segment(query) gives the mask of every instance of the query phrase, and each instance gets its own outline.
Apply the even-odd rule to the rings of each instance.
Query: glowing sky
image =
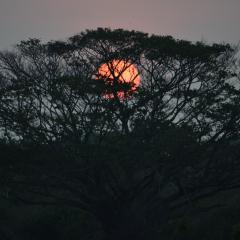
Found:
[[[93,29],[100,27],[122,28],[139,30],[151,33],[172,35],[176,37],[195,41],[203,39],[209,42],[221,42],[225,41],[233,43],[237,43],[240,39],[240,0],[120,0],[17,0],[0,0],[0,49],[7,48],[21,40],[31,37],[36,37],[44,40],[59,39],[64,39],[86,29]]]

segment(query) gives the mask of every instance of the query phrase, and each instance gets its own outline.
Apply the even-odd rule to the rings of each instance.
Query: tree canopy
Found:
[[[11,52],[2,52],[0,58],[1,78],[0,113],[0,122],[6,139],[10,140],[29,141],[40,143],[48,143],[68,138],[80,142],[88,142],[90,136],[96,135],[100,138],[116,132],[127,134],[134,131],[140,127],[146,130],[151,126],[155,129],[162,125],[189,126],[200,141],[224,137],[233,137],[238,134],[238,115],[236,105],[238,98],[236,90],[228,81],[232,74],[231,69],[233,50],[229,45],[214,44],[210,46],[200,42],[194,43],[181,40],[176,40],[169,36],[150,36],[144,33],[133,31],[99,29],[95,31],[88,30],[70,38],[65,42],[53,41],[46,44],[37,39],[24,40]],[[118,98],[110,99],[104,99],[101,94],[108,85],[95,81],[99,66],[115,59],[131,61],[137,67],[142,80],[140,88],[132,96],[120,102]],[[122,85],[111,87],[110,91],[116,92],[116,88],[130,88]],[[232,131],[227,126],[231,124]]]
[[[170,36],[157,36],[135,31],[102,29],[94,30],[87,30],[64,41],[54,41],[43,43],[37,39],[29,39],[18,44],[13,50],[0,53],[0,138],[8,147],[1,146],[4,157],[2,174],[3,178],[2,187],[8,191],[8,198],[16,199],[25,203],[40,204],[65,204],[83,209],[95,216],[100,222],[109,239],[131,239],[136,236],[140,239],[146,239],[135,229],[143,229],[154,236],[158,230],[152,228],[158,227],[167,219],[171,218],[173,210],[194,200],[223,189],[233,188],[239,186],[239,173],[240,105],[240,94],[238,85],[233,83],[236,77],[234,66],[235,62],[235,51],[229,44],[208,44],[174,39]],[[109,75],[99,77],[99,67],[114,61],[124,61],[123,71],[134,64],[141,79],[140,85],[132,91],[133,83],[119,81],[120,76],[115,74],[117,64],[108,64],[112,79],[109,84]],[[124,92],[126,97],[120,99],[118,91]],[[111,93],[113,97],[107,98],[103,96],[107,93]],[[15,161],[21,155],[22,161]],[[3,190],[0,196],[6,196]]]

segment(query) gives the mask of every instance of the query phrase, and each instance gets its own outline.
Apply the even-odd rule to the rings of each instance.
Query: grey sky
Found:
[[[226,42],[237,43],[240,39],[240,0],[117,0],[18,0],[0,0],[0,49],[7,48],[21,40],[31,37],[36,37],[44,40],[59,39],[63,39],[86,29],[93,29],[100,27],[122,28],[140,30],[146,32],[164,35],[172,35],[176,37],[195,41],[203,39],[209,42]]]

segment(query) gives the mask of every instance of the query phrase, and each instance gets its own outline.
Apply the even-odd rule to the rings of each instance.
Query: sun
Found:
[[[130,61],[114,59],[114,60],[108,62],[103,64],[98,68],[97,75],[96,79],[104,81],[105,85],[106,85],[107,89],[103,94],[105,98],[109,99],[117,97],[120,99],[124,99],[128,96],[129,96],[136,91],[140,84],[141,80],[137,67]]]

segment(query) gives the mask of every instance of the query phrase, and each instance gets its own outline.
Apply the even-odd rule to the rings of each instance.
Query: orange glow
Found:
[[[109,98],[113,98],[117,95],[119,99],[123,99],[125,98],[135,91],[139,87],[141,79],[137,69],[135,65],[129,61],[121,60],[113,60],[111,61],[103,64],[99,67],[96,80],[100,79],[103,80],[108,87],[112,89],[105,92],[104,97]],[[116,90],[115,94],[114,92],[114,85],[120,84],[123,83],[128,83],[130,84],[128,88],[124,90]]]

